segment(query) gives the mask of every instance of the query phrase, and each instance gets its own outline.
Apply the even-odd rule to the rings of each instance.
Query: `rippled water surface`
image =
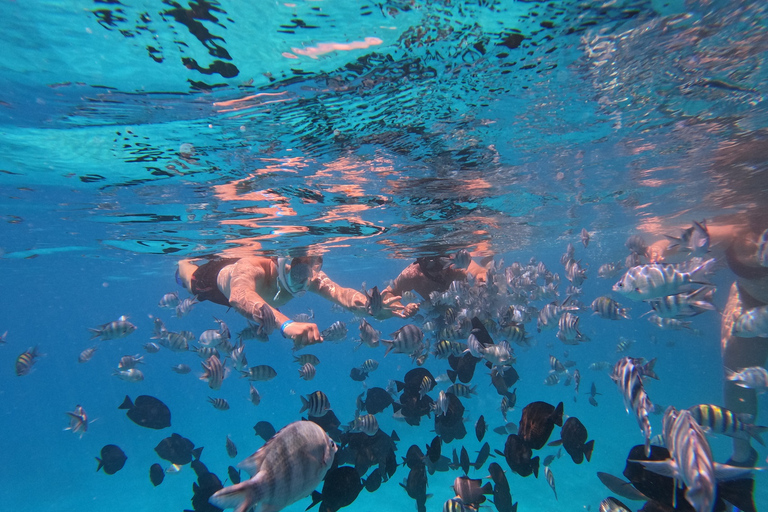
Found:
[[[629,356],[655,359],[659,380],[645,384],[657,409],[722,403],[723,370],[719,344],[720,314],[714,310],[693,319],[692,330],[659,330],[643,317],[648,305],[610,294],[615,279],[597,277],[601,264],[625,261],[629,235],[642,235],[649,244],[705,218],[710,222],[766,210],[768,193],[767,12],[763,2],[434,0],[252,2],[70,1],[3,2],[0,30],[5,44],[0,69],[0,249],[4,291],[0,328],[8,334],[0,348],[1,481],[3,510],[191,510],[195,473],[188,465],[154,488],[147,475],[153,462],[168,466],[152,449],[174,431],[205,447],[200,460],[227,485],[227,468],[262,446],[252,428],[258,420],[280,427],[301,418],[299,397],[322,389],[343,424],[353,420],[357,395],[417,368],[409,356],[357,345],[359,319],[311,294],[292,301],[281,310],[289,316],[312,312],[321,330],[339,320],[349,327],[347,340],[306,349],[321,358],[314,381],[300,380],[289,344],[275,332],[268,343],[246,342],[249,363],[273,365],[279,376],[258,386],[263,400],[257,408],[248,401],[248,384],[233,369],[218,392],[199,380],[201,359],[194,353],[144,353],[157,317],[173,331],[214,329],[213,315],[239,333],[247,322],[234,311],[205,301],[182,319],[156,304],[165,293],[180,291],[173,276],[179,259],[215,254],[280,256],[303,251],[323,254],[327,275],[349,288],[384,286],[416,257],[452,254],[463,248],[497,270],[500,280],[512,262],[541,262],[560,279],[557,296],[528,295],[529,305],[539,309],[552,300],[565,300],[568,281],[560,257],[571,242],[586,273],[581,303],[609,294],[630,308],[630,320],[610,321],[581,312],[581,328],[593,341],[567,347],[550,331],[536,332],[536,318],[526,323],[532,346],[514,346],[520,378],[512,423],[530,401],[564,402],[566,416],[578,416],[596,442],[592,460],[576,466],[567,455],[552,462],[558,500],[542,474],[525,478],[511,472],[502,455],[491,459],[503,467],[520,510],[595,510],[611,492],[596,478],[597,471],[621,475],[630,448],[644,440],[607,371],[588,370],[591,363]],[[464,400],[467,437],[442,445],[445,456],[466,447],[473,461],[480,447],[473,428],[481,414],[491,429],[503,426],[500,398],[480,365],[472,381],[479,394]],[[364,490],[348,510],[414,510],[417,506],[400,485],[410,470],[402,465],[374,494]],[[117,409],[125,396],[158,396],[172,411],[172,426],[161,431],[140,428]],[[412,443],[424,447],[434,438],[434,415],[415,426],[394,419],[390,408],[377,416],[383,432],[397,432],[398,463]],[[78,364],[78,355],[93,344],[88,329],[127,315],[138,331],[120,340],[102,341],[90,362]],[[563,383],[545,386],[550,356],[574,361],[582,376],[580,395]],[[429,475],[427,510],[441,510],[461,469]],[[111,375],[122,355],[143,353],[145,380],[130,384]],[[97,471],[95,458],[106,443],[120,446],[128,457],[124,468],[112,476]],[[715,305],[722,311],[733,276],[721,263],[711,277]],[[501,303],[482,303],[463,313],[494,320],[517,299],[501,290]],[[66,430],[66,413],[81,404],[93,422],[82,438]],[[436,316],[425,304],[420,317],[372,322],[386,336],[408,323],[422,324]],[[41,355],[28,376],[13,372],[18,355],[36,345]],[[381,363],[364,384],[350,379],[350,370],[371,357]],[[729,459],[730,438],[710,438],[717,462]],[[757,509],[768,506],[765,474],[755,476]],[[448,362],[430,356],[424,365],[435,377],[446,374]],[[506,434],[485,433],[492,451],[504,449]],[[231,410],[216,411],[206,399],[227,398]],[[224,448],[227,434],[238,445],[238,455],[231,459]],[[620,337],[636,341],[628,354],[616,352]],[[765,396],[760,394],[758,424],[767,422]],[[168,368],[183,362],[194,369],[180,376]],[[593,381],[600,394],[591,406],[586,393]],[[288,509],[302,511],[312,502],[305,497]],[[469,471],[474,479],[488,476],[487,466]],[[655,433],[661,433],[661,415],[650,416]],[[438,329],[425,335],[433,344],[442,337]],[[582,228],[591,235],[588,248],[581,244]],[[762,465],[767,451],[755,442]],[[542,459],[558,448],[544,447]]]

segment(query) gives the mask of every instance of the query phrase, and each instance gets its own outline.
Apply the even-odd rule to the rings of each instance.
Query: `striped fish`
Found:
[[[372,359],[367,359],[369,360],[364,361],[361,366],[361,369],[369,373],[374,371],[378,368],[379,364],[378,362]]]
[[[249,321],[247,327],[242,330],[238,333],[238,341],[241,342],[253,339],[257,339],[258,341],[265,342],[269,341],[268,337],[262,330],[260,325]]]
[[[321,338],[325,341],[330,341],[334,342],[343,340],[346,336],[348,332],[347,328],[345,323],[341,321],[335,321],[332,325],[320,332]]]
[[[625,274],[613,287],[613,291],[635,300],[647,300],[679,293],[687,287],[696,284],[708,285],[709,283],[701,281],[703,275],[707,273],[714,263],[715,259],[710,259],[688,272],[681,272],[675,266],[668,264],[652,264],[633,266]]]
[[[348,428],[348,432],[357,433],[364,433],[369,436],[373,436],[378,432],[379,428],[378,422],[375,416],[371,414],[367,414],[365,415],[356,417],[354,421],[349,424]]]
[[[565,344],[575,345],[582,341],[589,341],[588,337],[579,331],[579,317],[567,311],[559,318],[557,337]]]
[[[254,404],[253,405],[257,406],[259,405],[261,401],[261,397],[257,389],[252,385],[250,385],[249,394],[250,401]]]
[[[762,445],[765,445],[760,434],[768,429],[768,427],[756,425],[746,422],[751,419],[751,415],[747,414],[740,415],[726,409],[710,404],[701,404],[688,408],[693,418],[705,431],[710,431],[717,434],[723,434],[731,437],[744,438],[752,437]]]
[[[147,353],[156,353],[160,351],[160,347],[157,343],[151,342],[149,342],[143,345],[143,347]]]
[[[613,497],[608,497],[601,502],[599,508],[599,512],[632,512],[629,508],[619,500]]]
[[[567,371],[565,367],[555,356],[551,355],[549,357],[550,369],[555,372],[559,373],[563,373]]]
[[[446,393],[451,393],[459,397],[464,398],[468,398],[472,395],[477,393],[477,385],[471,387],[465,384],[459,383],[454,383],[446,389]]]
[[[305,364],[309,363],[315,366],[320,365],[320,360],[315,355],[311,354],[303,354],[298,357],[294,356],[294,362],[296,362],[303,366]]]
[[[215,329],[209,329],[204,331],[201,334],[198,339],[198,344],[205,346],[218,345],[223,339],[219,331]]]
[[[193,347],[193,351],[201,358],[206,360],[211,357],[215,356],[221,359],[221,355],[217,348],[213,347]]]
[[[418,326],[411,324],[407,324],[391,335],[394,339],[390,340],[381,340],[387,347],[385,353],[385,357],[391,351],[398,353],[412,354],[423,350],[423,339],[424,335],[422,330]]]
[[[436,384],[436,382],[431,375],[424,375],[421,381],[419,389],[419,399],[423,398]]]
[[[166,293],[168,294],[163,295],[159,302],[158,306],[162,308],[170,308],[172,309],[179,305],[180,300],[178,292]]]
[[[91,339],[98,338],[102,340],[112,340],[122,338],[132,333],[136,330],[136,326],[127,320],[127,316],[121,316],[118,320],[107,323],[95,328],[90,328],[89,330],[92,334]]]
[[[243,345],[240,341],[233,349],[230,354],[233,361],[235,367],[238,371],[242,371],[249,366],[248,365],[247,358],[244,349],[244,344]]]
[[[435,415],[438,416],[442,415],[446,416],[449,408],[450,401],[447,396],[446,392],[441,390],[438,395],[438,398],[434,404]]]
[[[689,293],[680,293],[649,300],[649,304],[659,317],[666,318],[674,318],[679,319],[697,315],[710,310],[716,310],[716,307],[712,304],[712,300],[715,289],[714,287],[703,287]]]
[[[139,370],[135,368],[133,368],[126,370],[114,370],[112,375],[117,377],[128,382],[138,382],[144,380],[144,374]]]
[[[743,468],[714,463],[711,448],[702,429],[687,410],[676,411],[671,405],[664,414],[663,429],[665,444],[672,458],[661,461],[637,461],[652,472],[673,477],[677,484],[682,483],[686,486],[685,498],[695,510],[701,512],[710,512],[714,510],[718,478],[723,479],[734,479],[744,477],[750,474],[753,468]]]
[[[764,368],[759,366],[740,369],[739,373],[726,368],[726,380],[733,382],[738,386],[749,389],[755,389],[759,391],[764,391],[768,389],[768,371]]]
[[[544,468],[544,472],[546,480],[549,485],[553,491],[554,495],[557,501],[557,494],[555,484],[554,476],[552,472],[549,467],[550,466],[545,466]]]
[[[314,366],[310,363],[305,363],[299,370],[299,376],[304,380],[309,381],[314,378],[316,374],[316,370]]]
[[[225,446],[227,453],[230,458],[233,458],[237,456],[237,448],[235,444],[229,436],[228,434],[226,437]]]
[[[768,306],[763,306],[746,310],[734,321],[731,332],[735,336],[746,338],[757,337],[768,338]]]
[[[621,307],[619,303],[607,296],[602,296],[597,298],[591,303],[591,307],[596,314],[603,318],[611,320],[617,320],[622,318],[629,319],[626,308]]]
[[[368,302],[367,306],[367,310],[368,314],[374,317],[378,316],[381,312],[383,307],[383,302],[382,297],[376,285],[370,291],[364,291]]]
[[[647,414],[653,411],[653,405],[644,390],[642,376],[648,372],[652,372],[654,360],[643,366],[635,363],[639,360],[625,357],[617,361],[610,378],[617,384],[622,395],[627,412],[632,410],[645,437],[645,456],[650,456],[651,425]],[[650,369],[646,368],[650,365]]]
[[[90,360],[98,348],[99,347],[95,346],[86,349],[81,352],[78,358],[78,362],[80,363],[84,363]]]
[[[143,356],[137,354],[132,356],[128,355],[121,357],[118,364],[118,368],[123,369],[130,369],[136,367],[137,364],[143,364]]]
[[[545,377],[544,383],[545,385],[550,386],[558,384],[560,380],[560,376],[558,373],[554,372],[550,372],[546,378]]]
[[[171,366],[172,371],[179,374],[187,374],[191,372],[191,368],[187,365],[183,364],[176,364],[178,365]]]
[[[254,320],[258,322],[259,326],[257,333],[258,338],[268,337],[277,327],[277,321],[272,308],[267,303],[262,303],[260,307],[253,314]]]
[[[310,416],[319,417],[324,416],[331,407],[327,396],[321,391],[316,391],[306,397],[301,396],[302,406],[300,413],[307,411]]]
[[[360,336],[360,344],[358,347],[364,344],[372,348],[376,348],[379,344],[379,341],[381,336],[381,332],[377,330],[369,323],[365,319],[361,319],[359,326]]]
[[[288,425],[275,434],[269,441],[256,452],[237,466],[252,475],[249,480],[219,490],[208,501],[219,508],[234,508],[236,512],[245,512],[258,504],[258,510],[276,512],[309,495],[321,482],[333,461],[337,446],[316,423],[308,421],[298,421]]]
[[[227,400],[222,398],[216,398],[208,397],[208,401],[212,404],[214,408],[224,411],[225,410],[229,410],[230,406]]]
[[[189,314],[193,308],[198,302],[196,298],[185,298],[175,307],[175,311],[177,318],[181,318]]]
[[[160,340],[160,344],[175,352],[184,352],[189,350],[189,342],[195,339],[194,333],[187,331],[173,332],[167,331]]]
[[[251,381],[268,381],[274,378],[277,374],[276,370],[272,367],[268,365],[259,365],[250,367],[248,371],[242,371],[241,373],[242,377],[247,377]]]
[[[216,390],[221,389],[222,382],[226,375],[224,367],[219,358],[215,355],[211,355],[206,361],[201,363],[204,370],[204,373],[198,378],[201,380],[208,381],[208,384],[211,389]]]
[[[451,355],[459,357],[467,347],[463,344],[459,342],[448,340],[440,340],[435,344],[433,352],[432,352],[435,357],[439,359],[447,359]]]

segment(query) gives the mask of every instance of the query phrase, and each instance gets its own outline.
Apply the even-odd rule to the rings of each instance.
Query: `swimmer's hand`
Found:
[[[401,302],[402,296],[393,296],[391,295],[382,301],[382,307],[379,313],[374,318],[380,320],[384,320],[393,317],[403,318],[404,319],[413,316],[418,310],[418,304],[409,304],[405,307]]]
[[[285,337],[292,339],[296,350],[312,344],[319,343],[323,341],[318,328],[316,324],[312,323],[298,322],[292,322],[285,328],[284,333]]]

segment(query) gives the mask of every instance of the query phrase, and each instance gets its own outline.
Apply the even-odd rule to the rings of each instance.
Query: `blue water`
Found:
[[[650,242],[699,220],[764,209],[768,176],[766,87],[767,11],[763,2],[602,1],[533,3],[506,1],[271,2],[69,1],[4,2],[0,24],[5,47],[0,68],[0,246],[3,295],[0,332],[8,331],[7,344],[0,345],[0,502],[3,510],[138,511],[191,509],[193,471],[187,466],[153,489],[148,474],[158,442],[175,431],[204,447],[202,461],[218,476],[261,446],[251,427],[263,419],[279,428],[300,418],[301,395],[324,390],[341,422],[351,422],[363,385],[348,378],[350,369],[371,357],[381,363],[366,385],[384,387],[414,366],[409,357],[366,347],[354,351],[357,319],[310,295],[291,301],[282,311],[290,316],[312,310],[321,329],[340,319],[350,327],[347,341],[306,349],[321,359],[314,381],[299,380],[289,343],[274,333],[268,343],[247,342],[248,364],[271,364],[279,376],[257,385],[263,400],[257,408],[248,401],[248,384],[233,373],[215,393],[200,379],[199,359],[195,353],[143,352],[157,316],[173,331],[215,329],[212,316],[224,319],[235,333],[247,323],[236,313],[206,301],[181,320],[156,305],[164,294],[179,290],[173,276],[179,258],[217,253],[282,255],[305,248],[324,253],[326,273],[344,287],[384,286],[417,256],[450,253],[464,247],[503,266],[536,259],[561,276],[560,300],[568,283],[559,258],[570,241],[587,272],[581,301],[608,294],[615,280],[597,277],[598,266],[625,258],[627,236],[640,233]],[[646,306],[623,299],[633,319],[613,322],[583,313],[580,327],[593,341],[567,348],[549,331],[533,333],[534,347],[515,347],[518,403],[509,420],[519,422],[521,407],[533,401],[564,402],[566,415],[579,417],[596,443],[592,461],[576,465],[566,456],[553,462],[558,501],[544,479],[507,474],[519,510],[595,510],[610,493],[595,476],[598,471],[620,475],[629,449],[643,440],[607,371],[588,371],[590,362],[619,360],[615,348],[620,336],[637,341],[628,355],[656,359],[659,380],[645,383],[652,401],[662,407],[723,402],[718,313],[710,312],[693,319],[701,334],[658,330],[642,317]],[[478,395],[464,401],[468,436],[443,447],[478,451],[473,424],[482,413],[492,429],[503,424],[499,398],[478,366]],[[117,409],[125,395],[160,397],[172,411],[172,427],[161,431],[141,429]],[[361,492],[351,510],[416,510],[400,484],[409,471],[403,466],[375,493]],[[124,339],[102,342],[91,361],[78,364],[79,352],[92,345],[88,329],[127,315],[139,330]],[[425,446],[434,436],[431,418],[414,428],[392,418],[390,409],[377,416],[382,430],[399,433],[398,460],[413,443]],[[581,395],[574,403],[572,386],[545,386],[549,354],[576,361],[582,374]],[[459,470],[429,476],[427,510],[441,510]],[[111,376],[121,355],[145,354],[144,382],[128,383]],[[94,470],[103,445],[118,444],[128,456],[125,468],[111,476]],[[77,403],[94,421],[82,438],[64,429]],[[34,345],[43,353],[28,376],[13,372],[17,356]],[[720,310],[734,276],[722,267],[712,277]],[[710,438],[718,463],[730,457],[730,438]],[[755,499],[759,510],[768,505],[765,474],[756,475]],[[424,366],[436,376],[446,372],[448,363],[430,357]],[[386,336],[407,322],[392,319],[374,323]],[[207,401],[208,395],[228,399],[232,409],[218,412]],[[602,394],[593,408],[584,393],[593,381]],[[489,430],[484,440],[501,451],[506,438]],[[237,444],[239,455],[231,460],[224,449],[227,434]],[[169,366],[186,363],[194,372],[177,376]],[[758,424],[767,422],[765,397],[760,395]],[[587,249],[578,240],[582,227],[593,237]],[[298,512],[310,505],[305,498],[287,509]],[[651,416],[654,433],[661,432],[661,416]],[[754,443],[763,462],[768,453]],[[469,476],[486,477],[486,467]]]

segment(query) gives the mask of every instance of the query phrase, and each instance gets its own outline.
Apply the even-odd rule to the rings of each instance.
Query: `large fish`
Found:
[[[553,430],[555,425],[563,426],[563,405],[561,401],[556,407],[545,402],[537,401],[529,404],[523,409],[518,433],[521,439],[529,446],[533,449],[541,449],[547,442]]]
[[[697,512],[710,512],[714,510],[718,480],[741,478],[749,475],[754,468],[744,468],[714,463],[710,447],[703,431],[688,410],[677,411],[671,406],[665,411],[663,436],[672,458],[662,461],[638,461],[649,470],[662,475],[670,477],[686,485],[685,497]]]
[[[288,425],[282,429],[255,453],[240,463],[238,467],[248,472],[252,476],[249,480],[221,489],[210,497],[209,503],[222,508],[234,508],[236,512],[245,512],[255,505],[259,504],[259,510],[276,512],[310,494],[324,478],[333,461],[337,446],[317,424],[307,421],[298,421]]]
[[[702,281],[703,275],[707,273],[714,263],[715,259],[710,259],[688,272],[681,272],[674,265],[666,264],[652,264],[633,266],[625,274],[613,287],[613,291],[635,300],[646,300],[680,293],[686,288],[696,284],[709,285],[709,283]]]
[[[140,426],[155,429],[162,429],[171,426],[171,413],[167,406],[161,401],[151,396],[145,395],[139,395],[133,403],[127,395],[118,409],[128,410],[127,415],[129,419]]]
[[[615,364],[611,378],[618,386],[622,394],[627,412],[632,410],[645,437],[646,456],[650,455],[651,424],[647,414],[653,411],[653,405],[645,392],[642,380],[643,375],[652,376],[648,372],[652,372],[654,360],[642,366],[638,364],[638,360],[632,358],[624,357]]]

